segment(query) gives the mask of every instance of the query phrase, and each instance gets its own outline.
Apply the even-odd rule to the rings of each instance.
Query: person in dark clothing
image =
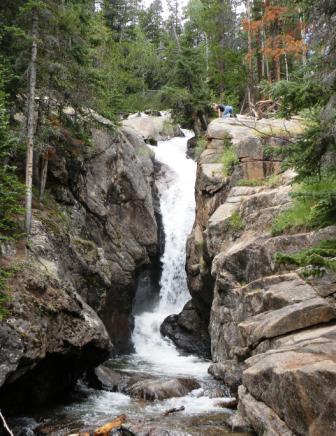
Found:
[[[212,107],[218,114],[218,118],[224,118],[234,116],[232,106],[214,103],[213,103]]]

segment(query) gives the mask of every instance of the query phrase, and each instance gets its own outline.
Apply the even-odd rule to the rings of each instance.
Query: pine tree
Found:
[[[14,164],[15,159],[18,148],[18,142],[11,134],[9,124],[9,119],[5,104],[5,94],[3,90],[2,73],[0,76],[0,242],[17,236],[23,232],[18,221],[18,217],[22,214],[23,210],[21,202],[23,197],[24,190],[24,186],[20,183],[16,174],[16,168]],[[0,63],[0,72],[3,67]]]

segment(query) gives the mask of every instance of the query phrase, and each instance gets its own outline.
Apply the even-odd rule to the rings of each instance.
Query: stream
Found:
[[[193,226],[195,211],[194,189],[196,174],[196,163],[186,157],[187,140],[192,136],[191,132],[185,131],[186,136],[160,142],[153,148],[157,161],[163,165],[157,183],[159,192],[162,218],[165,235],[165,248],[161,259],[162,269],[159,294],[151,301],[135,303],[133,341],[135,350],[134,354],[109,361],[109,366],[118,371],[136,375],[148,375],[161,379],[184,377],[196,379],[201,386],[185,396],[163,400],[147,401],[133,398],[122,393],[96,390],[79,383],[76,390],[66,404],[58,405],[34,412],[31,416],[38,422],[43,422],[47,431],[42,434],[67,435],[76,432],[80,429],[99,427],[119,415],[127,414],[127,423],[146,429],[155,429],[149,434],[158,435],[215,435],[232,434],[224,425],[224,420],[232,411],[223,407],[224,395],[223,386],[211,378],[207,372],[210,362],[196,357],[181,355],[170,341],[160,335],[160,326],[166,316],[180,312],[184,305],[190,298],[187,286],[185,267],[187,237]],[[182,406],[185,410],[164,417],[164,411]],[[135,434],[148,434],[139,432]]]

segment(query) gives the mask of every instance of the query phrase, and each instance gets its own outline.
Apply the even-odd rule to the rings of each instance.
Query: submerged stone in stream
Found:
[[[161,334],[167,337],[173,341],[177,348],[187,353],[194,354],[209,359],[211,358],[211,354],[210,337],[208,333],[206,322],[201,318],[197,310],[194,306],[192,301],[189,301],[184,307],[182,312],[177,315],[171,315],[166,318],[161,325],[160,330]]]
[[[156,380],[148,379],[137,382],[131,386],[127,391],[128,394],[133,397],[146,399],[147,400],[161,400],[169,398],[177,397],[181,397],[186,395],[190,392],[195,389],[200,388],[200,384],[196,380],[187,378],[176,378],[178,379],[162,380]]]

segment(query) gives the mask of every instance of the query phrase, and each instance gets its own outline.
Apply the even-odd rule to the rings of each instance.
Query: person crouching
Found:
[[[229,117],[234,116],[232,106],[214,103],[213,103],[212,107],[214,111],[216,111],[218,115],[218,118],[225,118]]]

